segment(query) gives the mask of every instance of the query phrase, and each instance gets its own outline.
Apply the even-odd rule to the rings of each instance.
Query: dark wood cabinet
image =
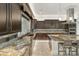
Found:
[[[5,5],[5,3],[1,3],[0,6],[0,34],[4,34],[9,33],[17,32],[21,31],[21,13],[20,8],[18,4],[10,4],[6,3]]]
[[[11,20],[11,25],[12,29],[11,30],[12,32],[16,32],[21,31],[21,12],[20,8],[18,4],[10,4],[11,6],[10,10],[11,8],[11,17],[10,22]]]
[[[8,32],[7,31],[7,13],[6,6],[8,5],[1,3],[0,6],[0,34]]]

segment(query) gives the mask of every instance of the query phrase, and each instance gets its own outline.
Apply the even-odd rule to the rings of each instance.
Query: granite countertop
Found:
[[[66,30],[64,29],[35,29],[33,33],[68,33],[64,31]]]
[[[7,42],[5,42],[1,44],[0,45],[0,56],[19,56],[25,53],[25,51],[27,51],[27,55],[29,55],[29,50],[30,38],[29,37],[25,37],[22,39],[18,39],[16,38],[11,40]]]
[[[66,35],[62,34],[64,35],[60,34],[62,35],[47,35],[52,38],[54,37],[58,39],[58,41],[70,40],[79,40],[79,35]]]
[[[6,38],[17,34],[18,33],[11,33],[13,34],[9,34],[0,36],[0,39]]]

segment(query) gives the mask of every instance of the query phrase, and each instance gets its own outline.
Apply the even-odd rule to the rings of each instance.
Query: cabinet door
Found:
[[[6,10],[6,4],[4,3],[3,5],[1,2],[0,7],[0,34],[6,33],[7,31],[7,18],[6,13],[7,15]]]
[[[11,20],[12,24],[11,22],[12,29],[12,32],[17,32],[21,31],[21,13],[20,8],[18,4],[11,4],[11,9],[10,7],[11,11]]]

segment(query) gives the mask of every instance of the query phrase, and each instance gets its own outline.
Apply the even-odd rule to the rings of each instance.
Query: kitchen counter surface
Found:
[[[30,37],[26,37],[28,36],[24,37],[23,39],[19,39],[15,38],[7,42],[1,43],[0,46],[0,56],[18,56],[27,55],[28,57],[29,53],[30,43]]]
[[[56,40],[60,41],[69,40],[79,40],[79,35],[66,35],[62,34],[64,35],[60,34],[62,35],[47,35],[51,38],[57,38]],[[55,40],[56,39],[54,39],[54,40]]]
[[[65,33],[66,34],[68,32],[65,32],[65,29],[35,29],[33,33]]]
[[[0,36],[0,39],[6,38],[17,34],[18,33],[11,33],[13,34],[9,34]]]
[[[79,35],[49,35],[50,39],[51,37],[52,49],[52,55],[57,56],[58,56],[58,43],[62,42],[62,43],[66,40],[72,40],[74,42],[77,40],[79,40]],[[62,55],[62,54],[61,53],[61,55]]]

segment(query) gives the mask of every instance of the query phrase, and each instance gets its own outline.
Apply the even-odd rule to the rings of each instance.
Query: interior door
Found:
[[[7,31],[7,18],[6,13],[7,15],[6,10],[6,4],[4,3],[0,3],[0,34],[6,33]]]

